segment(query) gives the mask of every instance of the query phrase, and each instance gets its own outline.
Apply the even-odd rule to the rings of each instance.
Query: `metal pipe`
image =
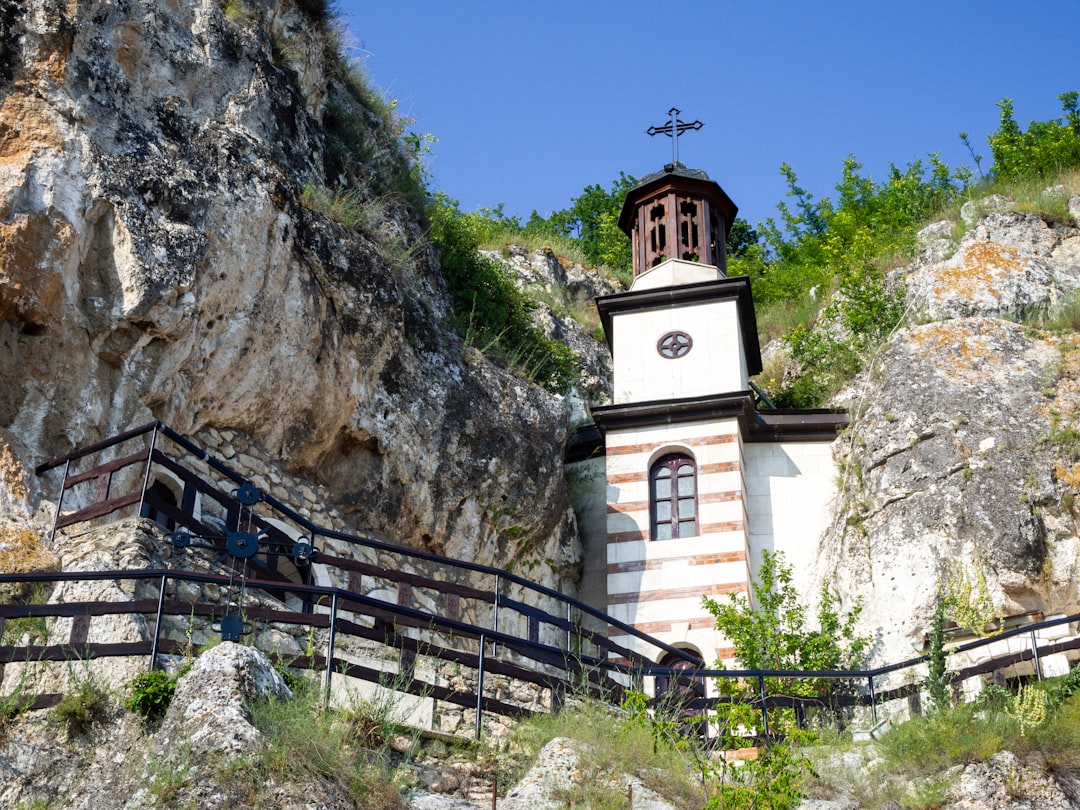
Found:
[[[762,706],[761,706],[763,717],[763,732],[766,739],[769,735],[769,723],[767,713],[767,709],[765,685],[765,681],[764,676],[759,676],[759,687],[761,702]]]
[[[499,617],[500,595],[500,588],[501,580],[500,575],[496,574],[495,579],[493,609],[493,625],[492,629],[494,633],[499,633]],[[492,656],[497,656],[498,652],[498,645],[496,640],[493,644]]]
[[[160,579],[160,586],[154,633],[152,643],[150,669],[152,670],[156,669],[160,635],[164,612],[164,606],[167,580],[168,576],[163,574]]]
[[[1041,662],[1038,651],[1037,640],[1035,631],[1033,628],[1030,632],[1035,669],[1038,681],[1042,681],[1043,678],[1041,666]]]
[[[874,684],[874,678],[872,674],[868,679],[871,700],[872,720],[874,725],[876,726],[878,721],[876,706],[876,696]]]
[[[336,639],[336,622],[338,610],[338,595],[336,589],[332,596],[331,610],[326,661],[325,685],[324,690],[324,701],[327,707],[329,706],[331,694],[331,683],[333,667],[333,661]]]
[[[478,680],[477,685],[477,698],[475,724],[475,739],[479,741],[482,734],[482,719],[483,697],[485,666],[485,655],[486,635],[482,633],[479,640]]]
[[[48,538],[51,545],[55,537],[56,527],[60,516],[63,497],[66,490],[66,482],[68,475],[71,461],[69,459],[65,461],[59,496],[57,500],[52,527]]]
[[[147,463],[141,491],[138,512],[138,516],[142,515],[153,462],[153,454],[155,450],[159,427],[159,423],[155,422],[152,432],[150,445],[147,457]]]

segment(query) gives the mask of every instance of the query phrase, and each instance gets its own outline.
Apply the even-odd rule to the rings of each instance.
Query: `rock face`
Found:
[[[578,764],[578,753],[574,741],[566,738],[555,738],[545,745],[538,755],[535,763],[517,785],[510,790],[499,806],[507,810],[553,810],[565,806],[565,794],[581,783],[585,776]],[[641,810],[672,810],[673,806],[653,791],[644,786],[640,779],[626,774],[610,774],[609,785],[612,795],[632,796],[632,806]]]
[[[239,435],[294,476],[318,485],[351,528],[479,562],[501,564],[510,554],[541,561],[536,578],[569,590],[580,553],[562,474],[566,403],[467,351],[450,326],[450,300],[417,216],[376,183],[395,141],[381,118],[360,106],[324,63],[320,23],[288,0],[241,8],[213,0],[127,0],[123,2],[14,0],[5,7],[0,63],[0,378],[0,510],[9,521],[43,527],[52,509],[31,469],[40,461],[156,418],[214,449],[215,429]],[[344,109],[368,159],[352,173],[365,225],[351,231],[306,206],[301,190],[340,168],[326,125]],[[513,549],[499,536],[506,523],[517,527]]]
[[[66,735],[49,712],[33,712],[13,723],[0,743],[0,805],[7,807],[41,805],[92,810],[189,806],[224,808],[247,806],[353,808],[357,806],[335,779],[301,770],[291,774],[287,782],[270,779],[259,785],[228,778],[228,766],[258,753],[261,734],[251,723],[245,702],[272,697],[289,697],[289,691],[263,654],[251,648],[225,642],[199,656],[188,674],[179,679],[174,698],[159,729],[148,732],[138,717],[113,704],[83,732]]]
[[[834,583],[846,600],[864,599],[864,629],[878,636],[877,659],[883,662],[907,659],[928,628],[939,585],[959,562],[972,576],[985,575],[991,599],[1002,614],[1077,611],[1080,549],[1075,506],[1080,474],[1075,405],[1080,387],[1079,341],[1074,333],[1056,333],[1004,319],[1047,314],[1078,285],[1080,232],[1072,223],[1047,223],[1032,214],[1000,213],[986,217],[964,236],[950,258],[942,247],[943,228],[924,230],[927,245],[916,262],[897,273],[906,284],[910,326],[898,331],[847,395],[853,425],[837,446],[843,490],[836,517],[819,550],[819,576]]]
[[[612,376],[611,355],[603,341],[602,329],[594,301],[596,297],[622,291],[622,285],[616,281],[607,279],[577,263],[559,257],[550,249],[529,250],[513,245],[502,253],[486,253],[490,258],[505,263],[513,272],[520,287],[535,294],[539,302],[534,318],[548,337],[565,342],[578,358],[581,369],[581,390],[577,392],[590,404],[601,404],[612,401]],[[589,417],[580,398],[574,398],[575,417]]]

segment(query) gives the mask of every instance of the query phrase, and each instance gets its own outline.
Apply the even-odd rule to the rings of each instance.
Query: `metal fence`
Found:
[[[8,644],[0,647],[0,662],[64,660],[110,656],[146,656],[152,668],[164,654],[179,654],[180,642],[164,631],[171,618],[196,616],[233,629],[255,620],[320,633],[320,651],[292,658],[290,665],[321,672],[328,695],[336,675],[378,682],[387,671],[357,663],[341,653],[342,642],[365,642],[396,651],[401,689],[475,712],[475,734],[481,734],[484,713],[515,717],[536,710],[487,693],[492,676],[533,685],[547,694],[546,709],[557,709],[568,692],[579,690],[618,703],[627,688],[642,688],[648,679],[683,687],[680,710],[703,717],[725,703],[742,702],[761,712],[762,733],[769,734],[770,710],[791,709],[802,723],[811,714],[842,717],[863,706],[876,724],[882,703],[918,699],[926,655],[874,669],[847,671],[729,670],[702,669],[697,659],[583,603],[509,572],[319,526],[164,424],[154,422],[39,465],[38,476],[62,468],[52,531],[147,514],[171,526],[170,569],[0,575],[0,582],[137,581],[143,598],[112,602],[88,601],[41,605],[1,604],[0,622],[28,616],[73,618],[69,638],[58,644]],[[1026,646],[995,655],[951,675],[955,683],[1029,661],[1041,679],[1043,656],[1080,649],[1077,637],[1040,645],[1039,632],[1080,620],[1079,615],[1047,620],[953,648],[955,654],[1025,637]],[[145,643],[87,644],[93,616],[140,614],[155,630]],[[264,594],[260,604],[169,599],[169,588],[179,582]],[[451,687],[437,678],[416,678],[418,657],[466,670],[470,675]],[[209,550],[219,569],[211,572],[187,569],[193,544]],[[180,486],[175,498],[165,497],[151,485],[162,469]],[[719,684],[738,684],[710,698],[701,684],[714,677]],[[788,694],[784,684],[813,684],[812,694]],[[675,669],[651,664],[665,653],[680,663]],[[332,584],[316,584],[316,570],[327,571]],[[611,641],[612,636],[629,637],[628,647]]]

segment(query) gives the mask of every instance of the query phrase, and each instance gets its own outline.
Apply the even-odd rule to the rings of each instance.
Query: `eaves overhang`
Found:
[[[830,409],[778,410],[756,411],[754,391],[743,391],[723,395],[598,406],[592,409],[594,423],[577,430],[567,450],[566,459],[570,463],[602,455],[605,442],[605,434],[610,431],[729,418],[737,418],[743,442],[831,442],[848,426],[850,419],[845,411]]]

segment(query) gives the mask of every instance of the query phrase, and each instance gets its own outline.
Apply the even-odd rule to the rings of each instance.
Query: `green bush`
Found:
[[[1027,130],[1022,130],[1015,120],[1012,99],[1006,98],[996,105],[1001,109],[999,129],[988,138],[994,160],[991,175],[994,180],[1022,180],[1032,178],[1047,178],[1080,165],[1080,96],[1075,90],[1058,95],[1065,117],[1042,122],[1031,122]]]
[[[155,722],[163,718],[174,696],[178,676],[173,676],[163,670],[153,670],[136,676],[123,687],[132,693],[124,701],[125,708],[140,715],[149,722]]]
[[[740,668],[749,669],[810,670],[858,669],[866,661],[872,638],[856,634],[856,625],[862,609],[859,601],[847,611],[840,610],[834,593],[826,585],[821,588],[817,609],[817,629],[809,626],[809,611],[800,601],[793,583],[793,571],[781,552],[765,552],[753,586],[754,597],[752,603],[741,593],[730,594],[725,604],[705,596],[702,604],[715,617],[716,627],[734,645]],[[765,679],[768,692],[825,699],[842,692],[844,682],[831,679]],[[791,710],[775,709],[776,721],[770,713],[770,722],[792,731]],[[724,678],[721,686],[726,692],[751,694],[753,689]],[[726,668],[721,660],[716,668]]]
[[[498,362],[520,371],[523,375],[554,392],[566,392],[577,379],[576,361],[568,346],[558,341],[547,338],[532,321],[531,314],[537,303],[516,286],[509,272],[500,264],[481,255],[475,221],[460,213],[457,202],[439,192],[429,206],[430,240],[439,252],[442,269],[453,299],[454,309],[467,340]]]
[[[104,713],[108,704],[108,690],[98,677],[88,672],[86,676],[75,680],[74,685],[65,696],[53,709],[54,716],[66,724],[69,733],[78,733],[86,730]]]

